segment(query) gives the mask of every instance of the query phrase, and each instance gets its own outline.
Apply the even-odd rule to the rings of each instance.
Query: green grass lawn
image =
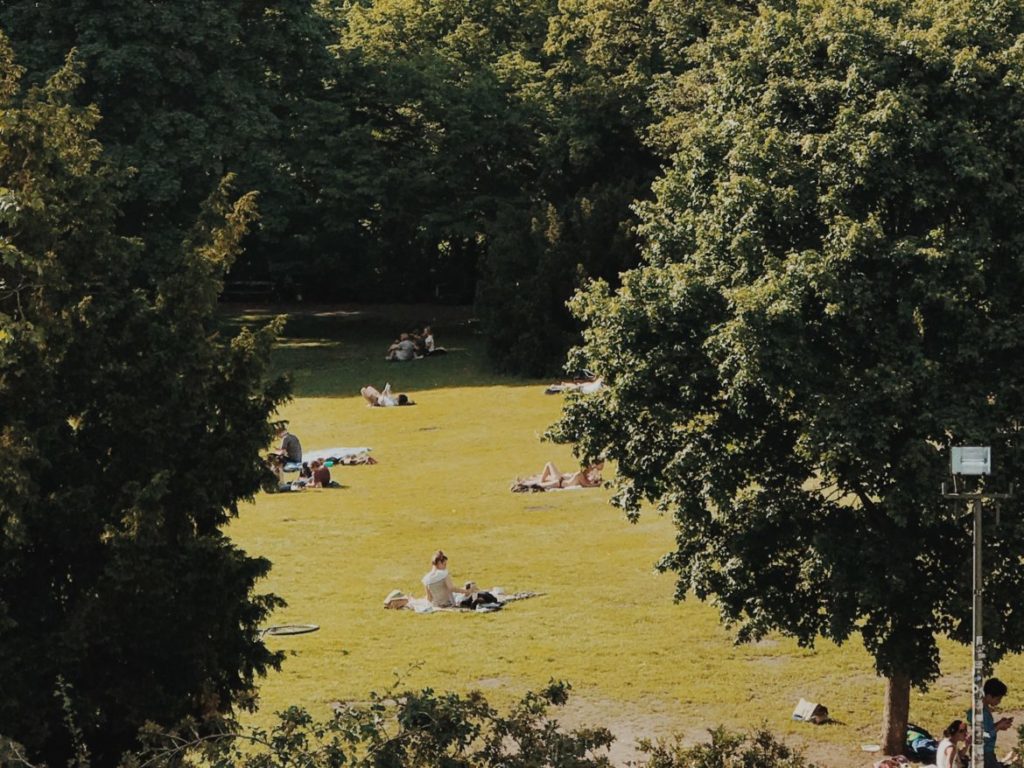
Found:
[[[490,373],[480,339],[458,309],[379,308],[307,310],[291,315],[274,364],[294,377],[295,400],[282,411],[307,451],[335,446],[371,446],[378,464],[335,469],[344,489],[258,496],[228,531],[247,552],[269,558],[275,566],[264,587],[289,601],[272,623],[317,622],[319,633],[267,640],[289,654],[281,671],[262,681],[259,723],[268,724],[274,711],[297,703],[326,718],[332,700],[364,700],[370,691],[387,689],[399,674],[408,687],[456,691],[482,689],[500,706],[553,678],[568,680],[575,689],[563,722],[607,726],[621,737],[614,756],[630,758],[634,738],[679,732],[694,740],[718,723],[740,730],[764,723],[826,766],[867,765],[860,744],[877,743],[884,687],[860,643],[803,649],[781,636],[754,645],[734,646],[711,605],[673,602],[674,578],[655,572],[656,560],[674,546],[672,522],[650,512],[635,526],[607,503],[609,493],[602,489],[535,494],[510,494],[513,477],[537,472],[548,459],[565,469],[575,468],[569,448],[540,442],[540,434],[558,415],[562,397],[542,394],[547,382],[503,377]],[[452,577],[512,591],[529,590],[545,593],[490,615],[384,611],[381,600],[394,587],[419,594],[430,556],[439,547],[449,553]],[[912,694],[912,719],[937,733],[969,704],[969,653],[961,647],[943,646],[944,677],[928,692]],[[391,340],[415,320],[432,321],[438,342],[453,351],[447,356],[401,364],[384,363],[382,353]],[[387,382],[419,403],[413,408],[370,409],[359,396],[360,386]],[[792,722],[789,715],[800,696],[825,703],[840,724],[817,727]],[[1009,708],[1024,696],[1024,667],[1016,657],[996,670],[1010,686]],[[234,314],[228,324],[258,320],[258,315]]]

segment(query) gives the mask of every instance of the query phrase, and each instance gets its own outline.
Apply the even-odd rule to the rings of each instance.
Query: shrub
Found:
[[[728,732],[722,726],[709,731],[711,742],[689,747],[683,745],[681,737],[677,736],[672,740],[653,743],[645,741],[640,742],[640,750],[650,757],[643,765],[647,768],[814,768],[813,764],[809,764],[800,752],[779,741],[763,726],[749,735]]]

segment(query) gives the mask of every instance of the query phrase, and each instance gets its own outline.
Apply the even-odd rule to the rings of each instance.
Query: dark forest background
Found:
[[[228,280],[263,282],[276,300],[474,303],[493,360],[503,370],[537,375],[557,370],[578,334],[565,302],[589,277],[617,283],[619,272],[637,265],[633,203],[649,196],[651,183],[672,152],[673,116],[686,109],[687,47],[717,24],[752,11],[742,3],[614,0],[467,0],[457,2],[304,0],[200,0],[188,3],[43,2],[11,0],[0,4],[0,27],[10,39],[26,86],[46,82],[73,49],[85,83],[75,94],[82,105],[96,104],[102,117],[96,135],[122,176],[118,201],[121,233],[141,238],[150,249],[175,249],[222,177],[233,172],[239,191],[257,190],[259,217]]]

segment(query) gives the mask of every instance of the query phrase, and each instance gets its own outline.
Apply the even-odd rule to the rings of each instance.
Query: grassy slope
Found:
[[[331,700],[364,698],[369,691],[385,689],[399,673],[409,686],[461,691],[481,687],[499,704],[555,677],[571,681],[576,692],[567,719],[612,727],[628,739],[676,730],[693,737],[719,722],[738,729],[762,722],[795,741],[809,740],[812,755],[835,766],[866,763],[858,744],[877,741],[883,687],[860,643],[804,649],[780,636],[752,646],[733,647],[713,608],[695,601],[673,604],[673,578],[655,573],[653,563],[673,546],[672,523],[652,513],[633,526],[608,504],[606,490],[513,495],[507,488],[515,475],[537,472],[547,459],[566,469],[574,466],[568,448],[539,442],[540,433],[557,417],[562,398],[542,394],[544,382],[502,378],[488,372],[480,341],[462,324],[433,310],[401,310],[410,318],[433,319],[438,342],[456,349],[448,357],[391,365],[380,360],[387,343],[404,325],[396,308],[389,323],[359,311],[333,311],[292,317],[276,361],[294,376],[296,399],[283,411],[307,450],[343,445],[369,445],[380,464],[336,470],[344,489],[259,497],[231,527],[230,534],[250,553],[267,556],[275,567],[265,587],[289,600],[274,622],[316,622],[323,628],[313,635],[269,639],[271,645],[291,652],[282,671],[263,682],[261,722],[288,704],[299,703],[324,716]],[[416,592],[432,551],[445,548],[455,579],[547,593],[494,615],[415,614],[381,610],[381,600],[392,587]],[[912,701],[912,718],[937,732],[967,704],[969,655],[963,648],[944,648],[944,668],[955,673]],[[387,381],[419,402],[415,408],[369,409],[358,395],[359,386]],[[842,724],[817,728],[793,723],[788,716],[800,696],[823,702]],[[998,670],[1014,694],[1024,683],[1019,658]]]

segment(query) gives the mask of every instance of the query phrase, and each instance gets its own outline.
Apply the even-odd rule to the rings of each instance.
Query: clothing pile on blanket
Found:
[[[547,489],[533,481],[529,479],[517,478],[511,483],[510,490],[514,493],[526,493],[545,492]]]

